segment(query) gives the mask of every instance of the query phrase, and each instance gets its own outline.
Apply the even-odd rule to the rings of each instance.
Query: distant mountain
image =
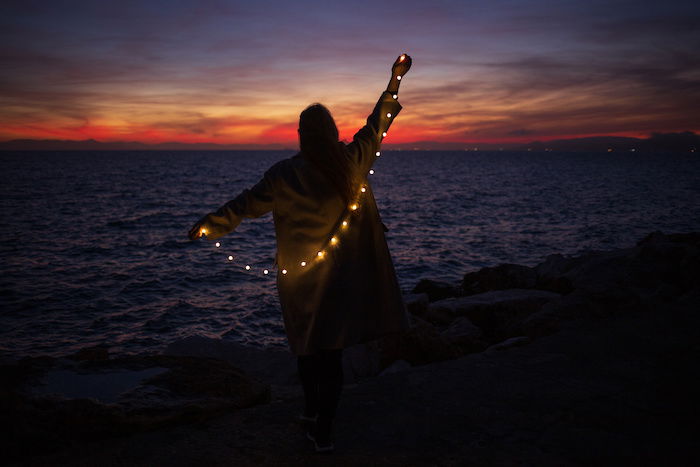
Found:
[[[536,141],[525,145],[521,145],[519,149],[538,151],[546,150],[559,151],[581,151],[602,152],[629,151],[652,152],[679,152],[700,151],[700,136],[692,132],[681,132],[679,133],[656,133],[645,139],[625,137],[605,136],[544,141]]]
[[[544,151],[605,152],[629,151],[652,152],[700,152],[700,135],[689,131],[676,133],[656,133],[645,139],[613,136],[604,136],[531,142],[526,144],[520,143],[480,143],[458,142],[420,141],[409,143],[387,143],[384,147],[388,150],[488,150]],[[102,142],[91,139],[79,141],[65,140],[42,140],[18,139],[0,143],[0,151],[21,151],[25,150],[36,151],[46,150],[53,151],[77,151],[84,150],[99,151],[122,150],[277,150],[296,150],[287,145],[279,144],[260,145],[250,144],[185,143],[171,142],[152,144],[137,142]]]
[[[576,152],[613,152],[617,151],[664,152],[700,152],[700,136],[692,132],[681,132],[679,133],[656,133],[647,139],[629,137],[605,136],[564,139],[544,141],[535,141],[528,143],[477,143],[424,141],[402,144],[386,144],[386,149],[419,150],[477,150],[496,151],[500,150],[509,151],[553,151]]]
[[[84,150],[95,151],[130,150],[258,150],[282,150],[289,149],[288,145],[277,144],[261,145],[239,144],[192,143],[169,142],[150,144],[135,141],[125,142],[101,142],[93,139],[85,140],[44,140],[19,139],[0,142],[0,151],[80,151]]]

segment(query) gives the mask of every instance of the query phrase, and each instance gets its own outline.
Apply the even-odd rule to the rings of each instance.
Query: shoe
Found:
[[[334,444],[329,440],[320,444],[317,441],[315,436],[309,431],[307,434],[308,439],[314,442],[315,451],[318,453],[326,453],[334,451]]]

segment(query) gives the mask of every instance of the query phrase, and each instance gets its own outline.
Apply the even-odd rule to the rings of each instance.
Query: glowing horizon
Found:
[[[345,141],[358,130],[388,81],[391,62],[404,51],[414,58],[414,67],[402,82],[400,100],[405,107],[385,142],[396,145],[420,141],[466,143],[511,143],[602,135],[645,137],[656,132],[700,131],[696,115],[700,100],[700,71],[698,21],[700,6],[693,3],[637,6],[630,2],[571,2],[554,6],[541,0],[524,3],[501,1],[484,5],[468,2],[361,2],[352,5],[312,2],[306,7],[273,1],[253,5],[230,2],[133,2],[78,2],[73,8],[11,1],[0,23],[5,46],[0,82],[0,141],[16,139],[45,139],[270,145],[296,145],[298,114],[309,104],[319,101],[330,108]]]

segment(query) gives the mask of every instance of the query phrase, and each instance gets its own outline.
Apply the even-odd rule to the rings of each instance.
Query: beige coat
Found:
[[[277,286],[287,335],[292,352],[298,355],[312,354],[321,349],[336,349],[371,340],[387,334],[400,332],[408,327],[405,310],[374,197],[368,179],[368,174],[377,156],[382,136],[402,107],[390,93],[384,92],[364,126],[346,147],[358,179],[363,181],[357,192],[357,198],[348,206],[320,172],[300,154],[277,163],[268,170],[260,182],[205,218],[204,225],[209,239],[215,239],[235,229],[244,217],[258,217],[272,210],[277,240]]]

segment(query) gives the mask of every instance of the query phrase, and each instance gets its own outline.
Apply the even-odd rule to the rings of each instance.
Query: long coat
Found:
[[[353,141],[345,146],[356,179],[360,181],[356,198],[348,205],[320,171],[300,154],[274,164],[257,184],[204,218],[208,239],[215,239],[235,229],[245,217],[258,217],[272,210],[277,239],[277,285],[288,341],[292,352],[298,355],[314,354],[321,349],[337,349],[405,330],[407,326],[406,313],[375,200],[367,177],[380,149],[382,137],[402,107],[390,92],[384,92],[367,120],[367,124],[354,135]]]

